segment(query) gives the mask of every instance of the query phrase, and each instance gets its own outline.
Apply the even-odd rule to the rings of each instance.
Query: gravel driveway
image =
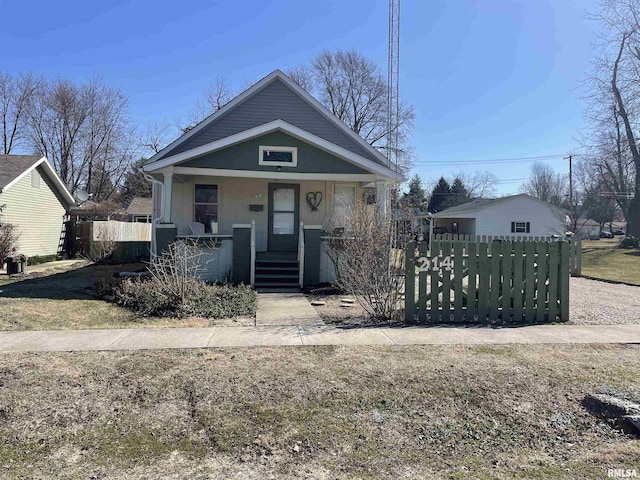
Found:
[[[609,283],[581,278],[571,278],[570,285],[570,323],[585,325],[610,324],[640,324],[640,287]]]

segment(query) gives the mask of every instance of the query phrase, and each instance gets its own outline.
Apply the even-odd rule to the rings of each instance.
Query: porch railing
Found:
[[[304,226],[303,222],[300,222],[299,233],[298,251],[299,273],[299,285],[302,289],[304,281],[304,259],[305,255]]]
[[[256,235],[255,220],[252,220],[251,224],[250,245],[250,285],[253,287],[255,284],[255,275],[256,253]]]

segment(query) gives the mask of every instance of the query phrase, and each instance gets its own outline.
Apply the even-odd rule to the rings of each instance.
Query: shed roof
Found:
[[[134,197],[127,209],[127,214],[132,215],[152,215],[152,198],[138,197]]]

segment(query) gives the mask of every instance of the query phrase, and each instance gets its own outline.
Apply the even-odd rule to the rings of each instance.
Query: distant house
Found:
[[[204,276],[211,281],[223,280],[230,272],[232,280],[267,287],[303,286],[333,281],[333,270],[322,245],[332,231],[344,230],[348,211],[359,200],[376,201],[384,205],[390,186],[403,181],[403,176],[389,167],[387,158],[368,143],[280,70],[276,70],[255,84],[147,161],[142,169],[153,178],[153,220],[157,221],[152,239],[152,252],[161,252],[168,243],[187,236],[209,237],[219,244]]]
[[[131,201],[126,211],[129,222],[135,222],[150,223],[152,216],[152,198],[136,197]]]
[[[455,233],[475,236],[479,235],[494,236],[537,236],[566,235],[566,216],[560,208],[525,194],[492,199],[477,199],[464,204],[449,208],[433,215],[435,232],[444,233]]]
[[[64,223],[68,210],[75,202],[73,197],[45,157],[22,155],[0,155],[0,206],[4,206],[0,222],[13,224],[17,228],[19,236],[18,253],[34,256],[58,254],[63,242]]]
[[[601,229],[601,225],[597,222],[591,219],[586,219],[578,222],[578,228],[575,233],[582,238],[587,239],[598,239]]]

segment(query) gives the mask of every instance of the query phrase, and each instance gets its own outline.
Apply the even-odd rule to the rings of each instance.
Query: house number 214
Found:
[[[451,256],[446,256],[442,257],[436,256],[429,260],[429,258],[424,256],[417,259],[418,269],[419,271],[440,270],[451,271],[453,268],[453,262]]]

